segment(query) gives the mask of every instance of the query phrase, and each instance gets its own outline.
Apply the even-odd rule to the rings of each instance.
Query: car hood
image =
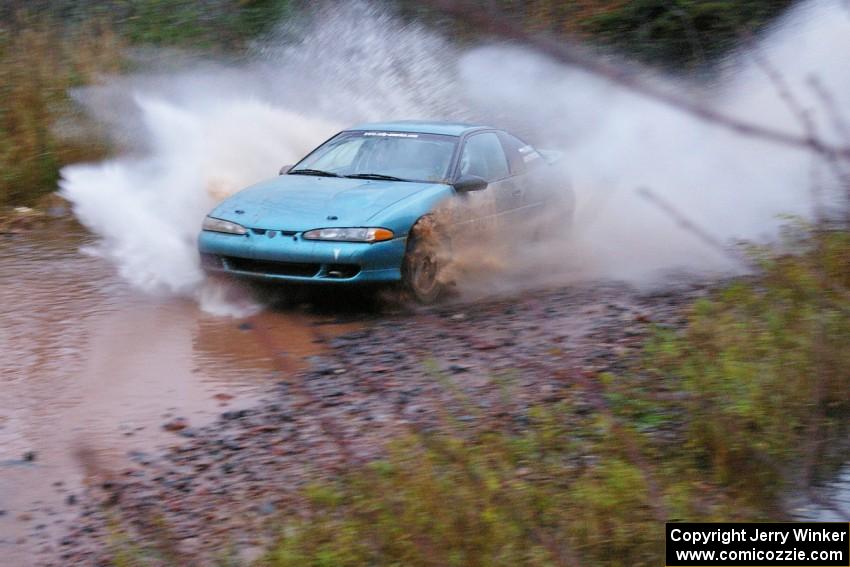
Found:
[[[366,226],[371,218],[390,206],[435,185],[430,183],[401,182],[290,175],[283,175],[248,188],[223,201],[209,215],[234,222],[247,227],[273,230],[300,231],[326,227],[349,227]]]

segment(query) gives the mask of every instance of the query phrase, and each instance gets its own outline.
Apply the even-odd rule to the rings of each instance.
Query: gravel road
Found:
[[[672,291],[647,294],[615,283],[541,291],[471,303],[459,302],[383,317],[367,323],[361,330],[334,338],[324,338],[321,325],[315,325],[317,340],[328,342],[325,354],[314,357],[308,370],[290,371],[285,346],[259,330],[249,321],[233,322],[262,343],[278,361],[277,383],[254,408],[224,412],[214,424],[197,429],[180,420],[162,424],[173,430],[174,444],[158,452],[129,454],[124,470],[103,470],[94,459],[85,463],[90,472],[90,487],[81,501],[81,518],[60,542],[46,548],[46,564],[98,564],[108,559],[117,538],[107,526],[117,520],[139,532],[170,542],[174,554],[197,558],[205,564],[230,553],[245,561],[255,556],[272,535],[276,518],[296,505],[296,489],[306,482],[335,475],[347,467],[380,456],[387,440],[406,431],[440,427],[442,416],[451,415],[461,422],[495,418],[512,422],[521,429],[530,405],[557,401],[569,396],[572,404],[591,403],[570,393],[577,378],[621,369],[656,325],[682,326],[684,306],[706,291],[698,285],[681,286]]]

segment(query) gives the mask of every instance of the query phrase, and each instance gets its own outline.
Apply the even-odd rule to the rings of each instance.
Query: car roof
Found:
[[[461,136],[471,131],[481,129],[489,129],[488,126],[467,123],[453,122],[406,120],[397,121],[366,123],[357,125],[348,129],[350,131],[360,131],[369,130],[395,132],[411,132],[429,134],[437,134],[453,136]]]

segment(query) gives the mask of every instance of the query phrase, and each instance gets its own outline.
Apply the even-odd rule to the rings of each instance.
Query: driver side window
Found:
[[[480,177],[489,182],[496,181],[508,177],[509,173],[507,161],[500,141],[496,133],[489,132],[481,134],[476,134],[467,139],[460,159],[460,175],[472,175]]]

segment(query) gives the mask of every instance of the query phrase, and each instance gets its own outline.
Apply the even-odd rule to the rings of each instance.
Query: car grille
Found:
[[[275,230],[256,228],[250,228],[251,232],[256,235],[266,235],[270,237],[278,236],[276,235],[280,234],[282,236],[294,236],[298,234],[298,231],[282,230]]]
[[[319,273],[321,265],[317,263],[308,263],[280,262],[234,257],[223,257],[229,269],[239,271],[252,273],[302,277],[313,277]]]

